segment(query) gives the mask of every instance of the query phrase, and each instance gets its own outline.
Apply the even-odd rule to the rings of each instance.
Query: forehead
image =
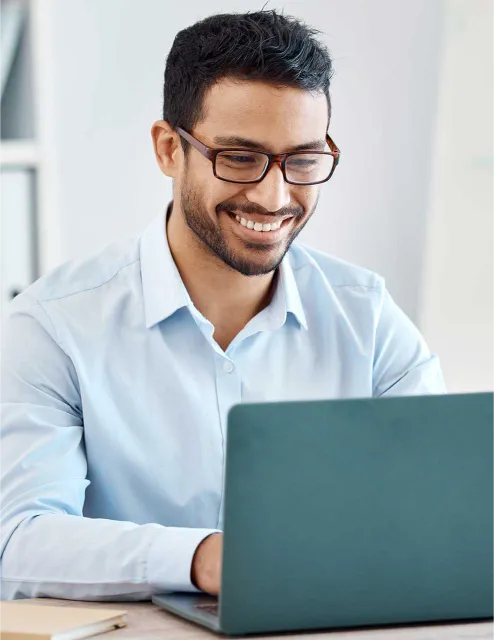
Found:
[[[229,79],[223,79],[214,85],[206,94],[204,100],[204,117],[195,129],[211,139],[217,135],[235,135],[265,142],[274,149],[302,144],[308,140],[324,139],[328,122],[328,107],[325,95],[321,93],[314,93],[290,87],[279,87],[259,81],[237,81]]]

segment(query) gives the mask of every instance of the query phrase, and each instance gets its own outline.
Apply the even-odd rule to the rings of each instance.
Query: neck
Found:
[[[275,281],[274,272],[266,275],[248,277],[230,268],[206,248],[190,229],[179,212],[173,210],[167,221],[167,235],[171,253],[186,288],[195,306],[215,327],[215,334],[224,335],[226,341],[233,338],[253,317],[269,304],[272,296]]]

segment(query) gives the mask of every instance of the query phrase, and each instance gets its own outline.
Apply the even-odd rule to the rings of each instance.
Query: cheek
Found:
[[[300,188],[294,195],[294,199],[304,208],[307,217],[313,210],[318,201],[319,193],[319,189],[308,187],[304,187],[306,188]]]
[[[183,175],[182,186],[187,191],[189,198],[194,204],[195,207],[212,218],[214,218],[215,206],[219,201],[218,189],[217,180],[212,173],[211,168],[202,164],[196,165],[189,160],[189,164],[186,168]]]
[[[225,202],[234,203],[242,202],[246,199],[243,193],[243,187],[239,188],[239,185],[222,181],[215,178],[213,178],[215,182],[210,185],[210,190],[208,193],[208,209],[215,212],[217,204],[218,205]],[[221,217],[224,214],[220,214]]]

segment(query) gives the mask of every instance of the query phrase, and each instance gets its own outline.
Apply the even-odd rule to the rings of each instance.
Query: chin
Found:
[[[263,245],[261,249],[262,253],[259,257],[259,259],[255,259],[252,254],[255,250],[259,255],[260,249],[257,245],[255,249],[244,252],[233,251],[231,255],[231,259],[226,262],[232,268],[246,276],[255,276],[266,275],[275,271],[281,262],[286,252],[272,246]]]

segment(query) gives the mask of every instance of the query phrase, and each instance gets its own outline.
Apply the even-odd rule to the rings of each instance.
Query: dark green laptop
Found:
[[[156,596],[152,601],[164,608],[214,630],[232,635],[266,632],[492,618],[493,610],[493,393],[466,394],[236,405],[229,413],[226,462],[222,588],[220,600],[204,595],[179,593]]]

